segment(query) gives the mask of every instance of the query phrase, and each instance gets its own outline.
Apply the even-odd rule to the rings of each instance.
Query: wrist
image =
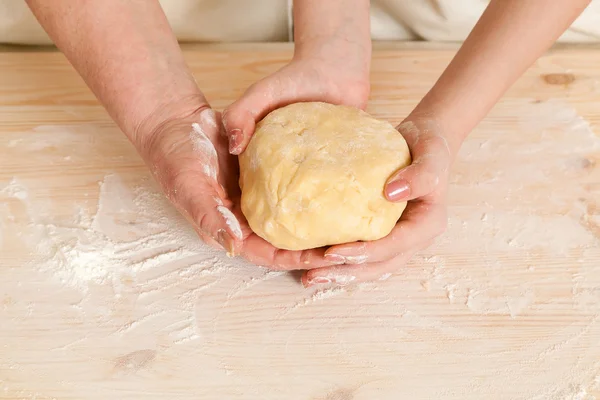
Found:
[[[371,40],[363,41],[331,36],[324,36],[320,35],[315,36],[307,37],[300,41],[296,41],[294,52],[293,61],[302,61],[318,63],[333,66],[358,73],[361,73],[364,78],[368,79],[370,67],[371,53]]]
[[[359,71],[368,79],[371,56],[370,13],[370,2],[366,0],[360,0],[349,3],[343,0],[296,0],[294,4],[294,40],[295,46],[294,59],[317,60],[322,63],[334,65],[342,71],[348,69],[358,72]]]
[[[343,104],[359,108],[364,110],[368,102],[370,91],[370,83],[368,66],[349,67],[349,62],[345,65],[341,64],[334,60],[328,60],[306,57],[296,57],[282,70],[290,72],[298,79],[312,83],[313,89],[316,83],[318,90],[312,97],[320,98],[324,101],[336,104]]]
[[[333,56],[332,52],[341,55],[346,54],[345,50],[353,50],[364,49],[370,58],[371,39],[370,34],[370,0],[357,0],[350,2],[343,0],[294,0],[293,5],[294,29],[294,40],[296,48],[300,53],[306,52],[310,53],[321,52],[326,46],[327,54]]]
[[[366,45],[346,41],[331,37],[320,37],[305,43],[296,45],[293,59],[289,64],[302,66],[302,69],[307,70],[319,71],[329,78],[331,82],[338,82],[340,86],[364,94],[366,103],[370,89],[370,67],[371,53],[370,42]]]

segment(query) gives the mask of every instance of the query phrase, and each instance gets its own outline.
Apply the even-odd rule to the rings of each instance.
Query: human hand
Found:
[[[237,217],[232,213],[233,204],[232,200],[240,190],[237,181],[237,160],[227,152],[227,140],[222,134],[220,117],[203,99],[168,106],[152,114],[137,128],[134,143],[168,198],[180,212],[191,224],[203,241],[210,245],[224,249],[230,254],[240,253],[243,237],[243,229]]]
[[[223,114],[223,120],[229,140],[229,152],[236,155],[244,151],[254,131],[256,123],[272,110],[288,104],[304,101],[320,101],[336,104],[342,104],[362,108],[366,106],[369,91],[368,74],[368,65],[358,58],[354,61],[341,59],[332,60],[314,56],[317,52],[310,52],[311,56],[297,55],[293,61],[272,75],[252,85],[241,98],[228,107]],[[302,251],[290,251],[278,249],[249,230],[250,234],[244,240],[242,255],[253,263],[274,269],[283,269],[287,270],[298,269],[317,268],[340,264],[340,261],[324,258],[326,248],[313,249]],[[246,224],[245,219],[240,211],[240,219]]]
[[[425,119],[407,119],[397,128],[406,140],[411,152],[413,161],[411,165],[399,171],[388,180],[384,192],[388,200],[396,202],[408,201],[406,209],[398,222],[389,235],[377,241],[349,243],[333,246],[326,250],[325,258],[343,265],[312,269],[303,273],[302,281],[305,286],[332,283],[344,285],[353,282],[367,281],[385,278],[406,264],[415,253],[431,245],[436,237],[445,231],[447,220],[447,210],[446,199],[449,170],[452,159],[450,147],[443,133],[431,122]]]
[[[338,105],[346,105],[364,109],[369,95],[368,61],[351,54],[343,58],[334,59],[312,56],[296,55],[291,62],[273,74],[261,80],[249,87],[242,97],[228,107],[223,113],[223,120],[229,140],[229,149],[232,154],[240,154],[244,151],[254,132],[256,123],[272,110],[295,102],[320,101]]]
[[[324,258],[324,249],[301,251],[285,251],[277,249],[251,231],[240,209],[239,168],[236,156],[229,155],[226,137],[223,132],[220,115],[212,110],[205,101],[187,105],[167,106],[158,114],[154,114],[141,124],[136,133],[134,143],[168,198],[190,223],[203,241],[212,246],[226,250],[229,255],[240,254],[257,264],[284,270],[295,269],[299,266],[319,267],[332,265],[336,262]]]

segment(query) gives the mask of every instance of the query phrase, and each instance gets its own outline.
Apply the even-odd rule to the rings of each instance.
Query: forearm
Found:
[[[442,76],[409,117],[432,117],[434,121],[446,134],[452,152],[455,153],[466,136],[484,117],[505,92],[555,41],[571,24],[590,2],[590,0],[555,0],[546,2],[517,0],[492,0],[476,26]]]
[[[294,21],[295,57],[310,57],[322,59],[341,59],[352,63],[351,67],[360,67],[368,76],[371,54],[369,0],[294,0]]]
[[[203,98],[183,59],[180,49],[161,8],[157,0],[127,0],[78,1],[66,0],[27,0],[30,7],[46,31],[66,56],[123,131],[135,144],[137,127],[157,111],[163,109],[166,105],[180,102],[201,103]]]

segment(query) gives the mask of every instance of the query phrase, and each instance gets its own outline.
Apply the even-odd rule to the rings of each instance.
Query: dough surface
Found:
[[[259,122],[247,148],[240,156],[240,186],[242,190],[241,208],[252,230],[279,249],[300,250],[349,242],[377,240],[389,234],[406,207],[406,203],[392,203],[385,199],[383,189],[387,180],[394,172],[411,164],[410,151],[403,137],[391,124],[378,120],[355,108],[316,102],[292,104],[272,112]]]

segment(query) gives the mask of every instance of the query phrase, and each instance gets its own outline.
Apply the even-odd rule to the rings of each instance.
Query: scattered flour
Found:
[[[426,391],[431,398],[465,399],[496,398],[506,390],[524,400],[591,400],[600,386],[598,348],[600,333],[599,216],[599,160],[600,140],[580,117],[564,104],[553,102],[523,106],[516,115],[528,135],[500,131],[497,137],[472,137],[465,145],[452,177],[449,230],[437,243],[387,280],[362,285],[306,290],[289,274],[261,269],[202,245],[194,232],[150,183],[135,189],[117,175],[107,175],[101,183],[97,210],[89,213],[89,207],[74,208],[71,217],[64,220],[43,214],[36,202],[40,196],[19,178],[0,185],[0,245],[6,244],[23,212],[30,219],[20,239],[31,246],[36,259],[28,266],[55,280],[56,286],[80,295],[70,307],[79,320],[88,315],[83,331],[95,334],[101,326],[106,337],[77,337],[53,350],[59,356],[74,348],[88,360],[99,359],[93,345],[106,349],[125,342],[157,350],[156,359],[171,357],[178,362],[177,375],[194,385],[199,364],[203,366],[204,381],[228,378],[230,382],[260,389],[281,387],[280,376],[256,375],[257,362],[286,358],[276,373],[289,378],[299,365],[324,364],[341,385],[349,372],[374,381],[372,395],[389,386],[387,393]],[[38,308],[33,304],[23,309],[23,317],[6,318],[0,328],[0,335],[11,325],[25,330]],[[198,150],[210,153],[202,129],[212,125],[202,117],[191,134]],[[423,387],[423,370],[436,377],[438,393],[432,385]],[[28,151],[54,147],[52,134]],[[56,340],[70,332],[45,333]],[[4,334],[5,339],[19,344],[17,335]],[[35,377],[53,373],[50,366]],[[13,151],[27,143],[13,142]],[[98,378],[86,376],[79,384]],[[485,203],[474,203],[472,199],[485,199]]]
[[[344,286],[349,284],[356,280],[356,277],[351,275],[331,274],[324,277],[322,278],[327,278],[330,282],[334,282],[335,284]]]
[[[86,291],[90,282],[99,284],[134,276],[138,273],[184,259],[187,266],[198,265],[198,273],[208,268],[220,268],[224,263],[217,261],[221,253],[202,244],[196,234],[186,221],[165,204],[164,198],[157,192],[131,191],[117,175],[108,175],[101,184],[98,209],[94,216],[86,215],[81,209],[77,218],[78,224],[71,226],[63,226],[51,224],[37,224],[38,242],[36,252],[42,259],[35,262],[40,269],[51,272],[65,284]],[[232,268],[236,261],[229,261]]]
[[[20,185],[14,177],[5,187],[0,190],[0,193],[8,197],[11,197],[22,201],[28,199],[28,193],[24,187],[21,184]]]

